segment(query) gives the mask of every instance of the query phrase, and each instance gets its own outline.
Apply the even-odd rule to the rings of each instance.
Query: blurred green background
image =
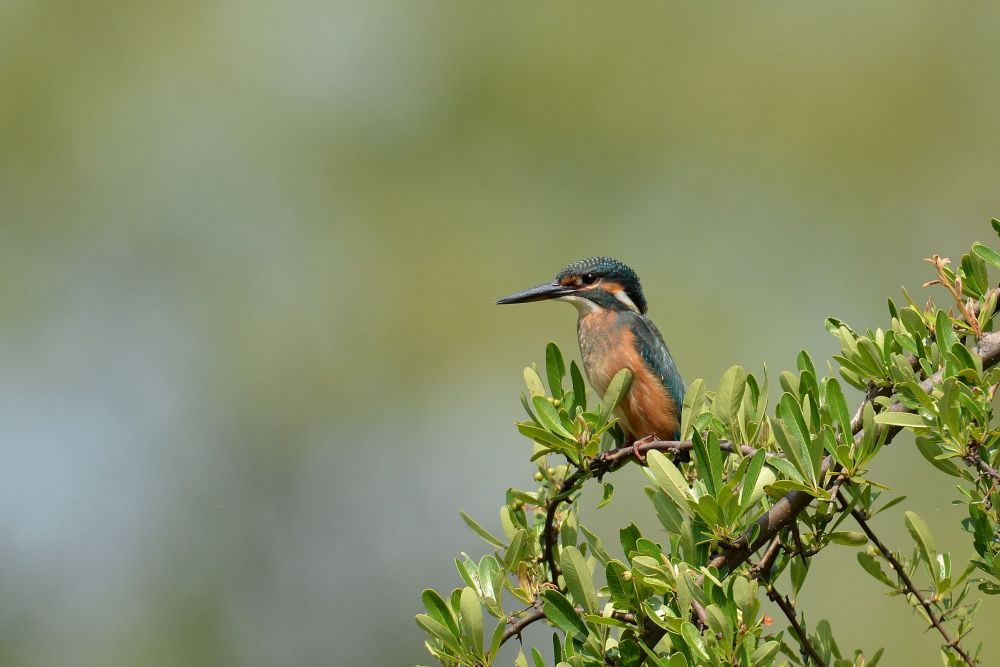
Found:
[[[511,427],[520,416],[521,371],[553,338],[576,356],[573,309],[550,304],[497,309],[496,297],[549,278],[567,261],[598,253],[619,257],[638,269],[657,321],[687,378],[714,381],[732,364],[787,369],[801,347],[823,360],[836,349],[822,322],[832,313],[860,327],[885,325],[885,300],[903,284],[924,299],[930,252],[957,258],[974,240],[991,241],[988,217],[1000,213],[1000,6],[993,3],[852,2],[769,5],[566,3],[61,2],[6,0],[0,3],[0,654],[1,665],[378,665],[428,663],[414,617],[422,588],[457,585],[452,557],[487,549],[457,518],[462,507],[494,529],[505,487],[530,484],[529,446]],[[800,599],[811,623],[827,616],[844,648],[889,646],[885,665],[936,664],[936,640],[899,600],[887,599],[857,564],[849,548],[821,560]],[[952,507],[953,481],[935,475],[902,437],[880,460],[879,478],[906,494],[940,537],[970,552]],[[586,514],[607,536],[630,518],[657,532],[636,471],[627,471],[610,508]],[[895,545],[907,543],[898,509],[875,522]],[[988,599],[979,628],[1000,623],[1000,605]]]

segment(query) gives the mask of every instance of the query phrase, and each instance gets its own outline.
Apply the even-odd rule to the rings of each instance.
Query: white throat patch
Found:
[[[597,305],[588,299],[574,295],[564,295],[566,296],[557,297],[558,300],[570,303],[575,306],[581,316],[585,314],[593,312],[599,309]]]

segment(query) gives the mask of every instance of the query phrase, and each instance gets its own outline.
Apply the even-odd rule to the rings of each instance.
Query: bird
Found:
[[[632,268],[613,258],[600,256],[574,261],[563,268],[552,281],[502,297],[496,304],[514,304],[548,300],[566,301],[578,310],[577,331],[581,357],[586,375],[592,387],[603,397],[614,375],[624,367],[632,372],[632,386],[615,411],[623,428],[626,444],[644,440],[678,440],[682,400],[686,389],[678,368],[658,328],[647,316],[647,303],[637,274]]]

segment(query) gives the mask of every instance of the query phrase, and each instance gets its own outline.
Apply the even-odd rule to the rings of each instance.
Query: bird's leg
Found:
[[[636,458],[641,464],[645,465],[645,458],[640,451],[642,446],[656,441],[657,437],[651,434],[639,440],[635,440],[632,444],[633,452]]]

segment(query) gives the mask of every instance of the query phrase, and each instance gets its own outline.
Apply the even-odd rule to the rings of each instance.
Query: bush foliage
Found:
[[[684,667],[697,665],[759,667],[777,664],[873,667],[883,650],[869,656],[840,647],[826,620],[811,626],[793,604],[814,560],[829,549],[851,549],[873,583],[912,607],[941,638],[941,659],[946,666],[978,664],[981,647],[971,649],[964,643],[983,595],[1000,593],[999,432],[994,426],[992,400],[1000,379],[1000,332],[993,332],[998,290],[990,287],[989,269],[1000,269],[1000,252],[976,243],[955,267],[939,256],[930,257],[935,285],[945,289],[945,307],[916,303],[904,290],[905,304],[888,301],[888,326],[862,332],[833,317],[826,324],[842,347],[822,376],[807,352],[799,352],[796,370],[779,373],[780,397],[771,409],[770,378],[733,366],[711,389],[702,379],[692,382],[684,398],[680,440],[624,442],[612,411],[629,389],[629,371],[622,369],[598,404],[589,396],[577,363],[566,364],[556,344],[547,346],[543,373],[531,366],[523,371],[528,393],[521,398],[527,418],[516,429],[531,441],[536,487],[508,490],[500,515],[503,536],[493,535],[465,513],[462,519],[495,550],[476,561],[464,554],[455,563],[464,586],[444,595],[426,589],[417,622],[426,633],[426,648],[443,665],[492,665],[501,646],[535,622],[554,626],[553,659],[557,667],[597,665]],[[871,463],[902,429],[914,432],[917,452],[944,477],[959,481],[956,498],[968,511],[963,524],[977,557],[962,564],[940,549],[925,521],[910,510],[901,515],[913,543],[895,549],[884,544],[868,523],[875,515],[906,502],[867,475]],[[609,547],[581,522],[580,492],[588,484],[602,485],[602,508],[613,496],[612,474],[629,463],[642,465],[650,483],[646,491],[663,528],[656,542],[631,523],[620,530],[620,549]],[[761,609],[762,596],[771,599],[786,616],[787,628],[777,631]],[[546,665],[538,647],[522,647],[514,663],[519,667]],[[850,411],[842,382],[865,392],[860,406]]]

